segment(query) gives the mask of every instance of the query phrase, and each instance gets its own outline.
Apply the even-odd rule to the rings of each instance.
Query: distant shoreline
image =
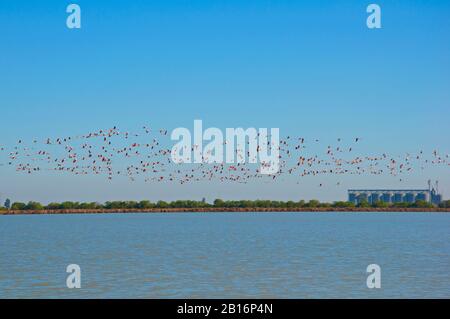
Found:
[[[0,215],[48,215],[79,214],[107,214],[130,213],[205,213],[228,212],[234,212],[238,213],[243,212],[318,212],[412,212],[450,212],[450,208],[401,208],[397,207],[379,208],[368,207],[340,208],[321,207],[315,208],[232,208],[222,208],[207,207],[203,208],[161,208],[139,209],[75,209],[35,210],[6,210],[0,211]]]

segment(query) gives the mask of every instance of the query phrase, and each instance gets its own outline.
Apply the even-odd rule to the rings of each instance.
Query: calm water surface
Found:
[[[183,214],[120,214],[86,215],[0,216],[0,298],[242,298],[390,298],[450,298],[450,214],[423,213],[187,213]],[[380,264],[382,271],[382,289],[368,289],[366,285],[366,267],[373,263]],[[67,289],[66,284],[66,266],[73,263],[81,266],[82,289]]]

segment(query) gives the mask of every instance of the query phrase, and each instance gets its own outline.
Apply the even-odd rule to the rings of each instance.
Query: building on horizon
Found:
[[[362,202],[367,202],[371,204],[382,201],[388,203],[414,203],[419,200],[428,202],[433,204],[438,205],[442,202],[442,195],[438,193],[438,182],[436,182],[435,187],[431,187],[431,181],[428,181],[428,189],[348,189],[348,201],[353,203],[356,205]]]

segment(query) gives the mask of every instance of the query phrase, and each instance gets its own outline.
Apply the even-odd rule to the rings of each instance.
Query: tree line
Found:
[[[31,201],[27,203],[19,202],[11,203],[8,199],[5,203],[4,207],[0,207],[0,209],[25,210],[62,210],[85,209],[151,209],[180,208],[352,208],[356,207],[369,208],[386,208],[390,207],[399,208],[431,208],[436,206],[425,201],[419,200],[413,203],[388,203],[381,201],[371,204],[363,201],[357,205],[351,202],[345,201],[337,201],[332,203],[322,202],[316,200],[284,201],[262,200],[227,200],[217,199],[211,204],[205,201],[179,200],[169,202],[163,201],[152,202],[148,200],[136,201],[108,201],[102,204],[95,202],[75,202],[67,201],[60,203],[51,203],[44,205],[35,201]],[[450,199],[441,203],[439,207],[446,208],[450,208]]]

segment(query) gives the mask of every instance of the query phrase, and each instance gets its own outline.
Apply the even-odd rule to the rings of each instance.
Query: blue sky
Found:
[[[442,153],[449,153],[450,85],[450,3],[446,1],[375,1],[382,9],[382,30],[370,30],[365,26],[367,1],[171,1],[71,1],[80,5],[82,12],[82,29],[70,30],[65,26],[67,1],[17,1],[3,0],[0,4],[0,97],[2,120],[0,127],[0,145],[12,145],[19,139],[45,138],[49,136],[74,135],[117,125],[121,128],[132,130],[145,124],[172,129],[180,126],[192,127],[194,119],[202,119],[205,126],[226,127],[279,127],[281,134],[333,140],[338,137],[350,139],[357,136],[363,139],[359,151],[367,154],[382,152],[397,154],[438,148]],[[0,167],[2,197],[10,197],[14,200],[78,200],[203,198],[260,198],[337,200],[345,198],[347,187],[424,187],[428,178],[439,179],[445,195],[449,196],[450,182],[447,166],[410,174],[402,183],[392,176],[354,176],[343,179],[338,188],[330,177],[329,186],[318,189],[316,185],[328,179],[304,179],[300,184],[284,183],[241,185],[214,183],[201,183],[185,186],[166,184],[155,185],[125,180],[106,181],[103,177],[78,177],[51,174],[21,175],[9,167]]]

